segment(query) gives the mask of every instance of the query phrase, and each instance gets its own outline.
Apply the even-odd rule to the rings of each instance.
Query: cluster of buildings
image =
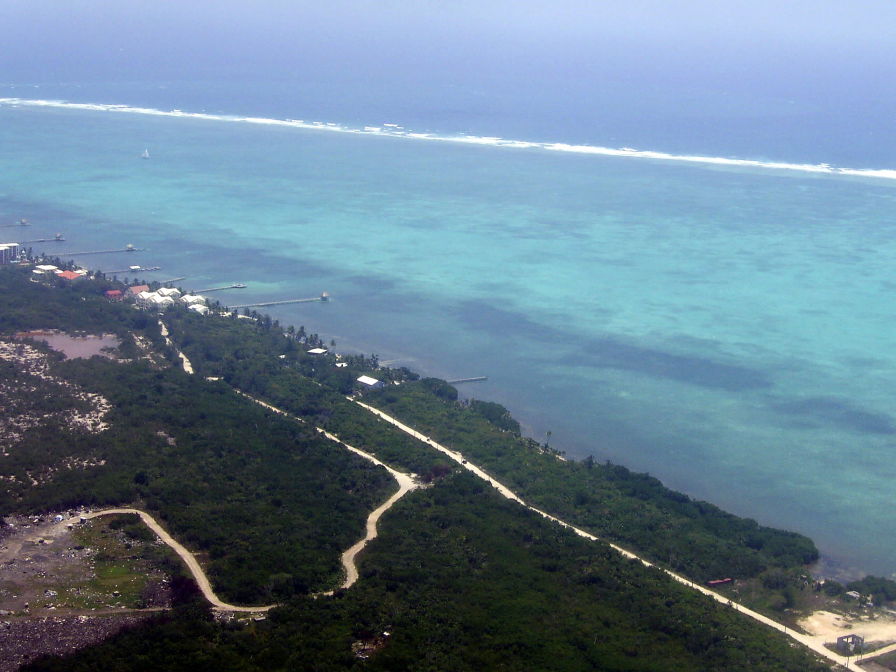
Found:
[[[199,295],[183,294],[176,288],[162,287],[155,291],[149,291],[149,285],[137,285],[129,288],[129,294],[134,297],[138,306],[144,309],[161,312],[176,304],[186,305],[189,310],[202,315],[208,314],[209,310],[205,297]]]
[[[46,264],[41,264],[32,269],[32,273],[35,281],[45,278],[51,278],[56,277],[71,281],[85,277],[88,273],[87,269],[61,270],[57,266]]]

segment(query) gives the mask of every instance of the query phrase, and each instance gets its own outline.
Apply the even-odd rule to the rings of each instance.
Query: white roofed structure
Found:
[[[380,389],[384,387],[385,383],[377,379],[364,375],[357,378],[357,382],[370,389]]]
[[[180,297],[180,301],[184,304],[188,306],[199,305],[205,305],[207,302],[206,298],[200,295],[186,294]]]

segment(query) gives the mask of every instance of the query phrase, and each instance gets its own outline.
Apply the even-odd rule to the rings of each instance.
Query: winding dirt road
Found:
[[[231,605],[220,600],[213,591],[207,576],[193,554],[178,542],[148,513],[138,509],[128,508],[112,508],[88,513],[83,516],[88,519],[100,516],[122,514],[135,514],[165,543],[174,550],[189,568],[205,599],[220,611],[231,612],[265,612],[277,605],[269,605],[256,607]]]
[[[377,524],[382,515],[402,497],[420,485],[413,476],[396,470],[382,462],[372,455],[344,442],[335,435],[320,428],[314,428],[328,439],[371,462],[386,469],[395,479],[399,487],[386,501],[369,514],[366,521],[365,536],[341,554],[341,562],[347,576],[339,588],[348,589],[360,578],[355,559],[368,543],[377,537]],[[222,601],[213,591],[209,579],[194,555],[175,539],[147,512],[132,508],[112,508],[83,514],[83,518],[90,519],[100,516],[122,514],[136,514],[161,540],[175,551],[188,567],[206,600],[217,610],[225,612],[242,612],[259,613],[268,611],[278,605],[250,606],[233,605]],[[303,420],[269,404],[242,392],[236,391],[241,395],[270,410],[304,424]],[[319,593],[319,595],[332,595],[334,590]]]

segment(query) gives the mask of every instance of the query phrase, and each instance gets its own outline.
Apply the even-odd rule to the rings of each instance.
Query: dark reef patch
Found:
[[[896,433],[896,424],[890,416],[882,413],[862,409],[846,399],[838,397],[811,397],[803,399],[784,401],[776,401],[771,404],[771,408],[782,414],[793,417],[812,420],[849,430],[865,433],[888,435]]]

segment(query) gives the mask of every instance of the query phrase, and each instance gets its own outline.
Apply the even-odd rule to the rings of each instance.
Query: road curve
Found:
[[[657,566],[636,554],[613,543],[601,540],[627,558],[639,561],[645,566],[659,569],[676,581],[700,592],[718,602],[736,610],[755,620],[779,631],[829,660],[848,667],[850,659],[836,653],[825,647],[824,637],[805,635],[783,625],[724,596],[669,570]],[[466,469],[492,485],[505,497],[514,501],[534,512],[574,532],[581,537],[594,541],[600,541],[598,537],[528,504],[510,489],[464,458],[461,453],[450,449],[417,431],[390,415],[374,407],[349,397],[350,400],[413,437],[442,452]],[[891,644],[859,657],[858,660],[866,660],[896,650],[896,644]]]
[[[366,523],[365,536],[344,552],[341,557],[341,562],[347,576],[339,588],[346,589],[352,586],[360,577],[355,560],[357,556],[369,542],[377,537],[377,524],[381,516],[403,496],[420,485],[413,475],[398,471],[367,452],[342,441],[338,436],[316,426],[315,430],[326,438],[367,460],[386,469],[398,483],[399,489],[381,505],[369,514]],[[271,411],[300,423],[307,424],[303,419],[260,399],[234,388],[238,394]],[[334,591],[330,590],[319,594],[326,595],[332,595]]]
[[[100,516],[122,514],[135,514],[165,543],[175,551],[189,568],[205,599],[220,611],[231,612],[265,612],[277,605],[255,606],[241,606],[228,604],[219,599],[212,589],[207,576],[193,554],[177,541],[147,512],[132,508],[112,508],[84,514],[84,518],[90,519]]]

